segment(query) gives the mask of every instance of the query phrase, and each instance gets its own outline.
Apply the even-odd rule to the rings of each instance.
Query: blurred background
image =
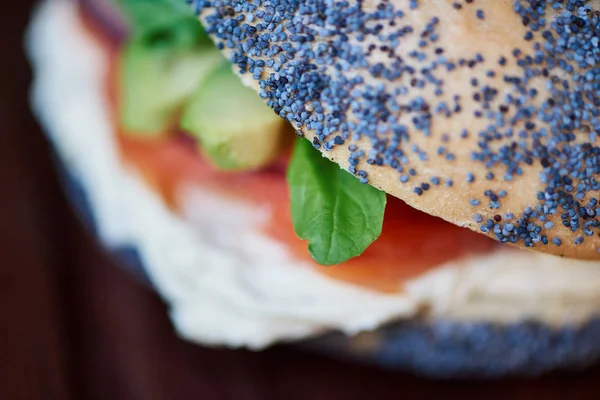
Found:
[[[559,374],[536,379],[487,382],[432,382],[408,375],[347,364],[286,348],[277,348],[260,353],[204,349],[181,341],[175,335],[167,319],[165,307],[155,295],[115,265],[98,247],[70,210],[61,192],[47,144],[28,109],[27,93],[31,72],[22,53],[22,37],[33,1],[17,1],[4,10],[0,39],[3,51],[0,80],[0,176],[2,187],[0,202],[0,399],[283,399],[334,399],[472,397],[505,398],[598,398],[600,391],[600,369],[596,368],[583,373]]]

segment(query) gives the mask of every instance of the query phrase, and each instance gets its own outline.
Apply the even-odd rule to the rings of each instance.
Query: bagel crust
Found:
[[[563,256],[586,259],[600,259],[600,206],[597,199],[600,186],[600,149],[597,142],[600,131],[600,1],[470,0],[365,0],[361,1],[283,0],[238,2],[229,0],[193,0],[193,5],[210,35],[235,65],[245,83],[255,88],[277,113],[291,122],[322,154],[368,183],[406,201],[411,206],[506,243]]]

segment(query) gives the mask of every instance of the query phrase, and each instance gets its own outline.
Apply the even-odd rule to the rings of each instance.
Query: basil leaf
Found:
[[[183,0],[116,0],[120,7],[130,22],[135,35],[146,34],[151,31],[158,36],[161,31],[177,29],[179,24],[184,24],[194,21],[200,29],[201,34],[197,36],[201,43],[206,44],[212,44],[210,39],[203,29],[201,25],[192,11],[191,7]]]
[[[361,254],[381,233],[386,202],[385,193],[367,184],[363,184],[355,177],[324,157],[314,149],[309,141],[303,139],[297,141],[288,170],[287,177],[290,190],[292,220],[297,236],[310,242],[308,246],[311,255],[316,262],[323,265],[338,264]]]

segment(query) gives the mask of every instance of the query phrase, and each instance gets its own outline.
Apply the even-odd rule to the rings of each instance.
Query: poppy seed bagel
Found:
[[[192,4],[219,48],[225,51],[246,84],[254,87],[275,111],[290,122],[328,158],[370,184],[406,201],[409,205],[453,223],[481,232],[502,242],[566,257],[593,259],[600,258],[600,209],[597,198],[600,187],[600,148],[596,145],[600,122],[600,92],[599,1],[568,0],[562,1],[513,0],[429,1],[370,0],[358,1],[281,0],[249,2],[194,0]]]

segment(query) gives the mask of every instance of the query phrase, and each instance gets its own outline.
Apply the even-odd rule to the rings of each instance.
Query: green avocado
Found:
[[[178,114],[186,101],[197,89],[208,75],[219,65],[224,62],[224,58],[212,44],[206,44],[206,35],[197,20],[184,17],[176,24],[157,25],[150,29],[143,31],[129,40],[122,55],[120,80],[121,94],[121,121],[126,131],[131,135],[146,137],[154,137],[166,132],[177,120]]]
[[[197,138],[203,151],[216,167],[231,170],[255,169],[270,163],[279,155],[285,143],[285,129],[287,123],[272,111],[252,89],[245,86],[233,72],[231,65],[224,65],[210,75],[183,110],[181,122],[183,129]]]

